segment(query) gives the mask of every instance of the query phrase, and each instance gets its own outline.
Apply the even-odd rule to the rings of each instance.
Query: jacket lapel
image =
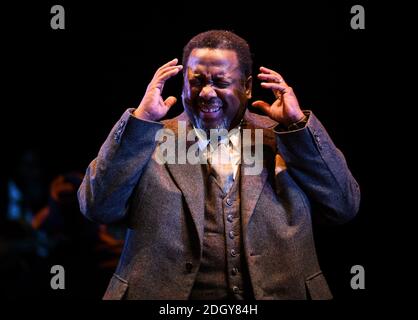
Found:
[[[182,192],[194,222],[199,238],[200,245],[202,245],[204,228],[204,185],[203,176],[201,168],[201,165],[179,164],[167,164],[167,167],[179,188]]]
[[[187,162],[184,164],[178,164],[176,160],[176,164],[166,164],[167,167],[178,187],[182,192],[190,212],[196,228],[197,233],[199,237],[200,248],[202,248],[204,228],[204,182],[201,164],[192,165]],[[186,133],[193,128],[184,113],[178,117],[169,121],[167,127],[175,132],[176,136],[176,142],[178,142],[178,121],[186,121]],[[186,142],[186,150],[190,145],[195,142]],[[178,152],[177,148],[179,143],[177,143],[176,148],[176,152]]]
[[[254,210],[264,186],[267,180],[268,174],[264,160],[264,156],[262,166],[263,168],[261,173],[257,175],[252,175],[246,174],[246,169],[254,166],[243,162],[243,157],[241,157],[241,173],[240,171],[241,179],[240,191],[241,205],[241,210],[242,224],[243,232],[246,233],[247,227]],[[253,131],[255,128],[252,122],[251,114],[247,110],[244,115],[244,119],[242,125],[242,129],[250,129]],[[254,131],[251,137],[251,151],[254,155]],[[242,153],[250,151],[244,149],[244,142],[242,152]]]
[[[185,164],[166,164],[174,180],[182,192],[193,219],[199,238],[200,248],[202,248],[204,229],[204,207],[205,203],[204,180],[201,165],[192,165],[187,163]],[[263,188],[267,180],[268,174],[265,162],[263,157],[263,167],[262,172],[258,175],[247,175],[245,169],[253,165],[246,164],[241,161],[240,172],[241,180],[240,187],[242,224],[244,232],[246,232],[247,227]],[[178,135],[178,121],[186,121],[186,133],[193,128],[184,112],[178,117],[167,122],[167,127],[174,131],[177,139]],[[255,129],[256,127],[250,113],[247,110],[242,124],[242,129]],[[252,151],[254,148],[254,140],[252,135],[251,144]],[[193,142],[187,142],[187,149]]]
[[[260,175],[245,175],[243,166],[241,166],[241,185],[240,189],[241,193],[241,205],[242,227],[245,234],[249,222],[259,198],[262,190],[267,179],[267,171],[265,167]]]

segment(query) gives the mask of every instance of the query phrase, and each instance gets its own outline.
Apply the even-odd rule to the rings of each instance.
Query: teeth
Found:
[[[202,107],[201,110],[206,113],[212,113],[216,112],[220,110],[220,107],[218,107],[214,109],[210,109]]]

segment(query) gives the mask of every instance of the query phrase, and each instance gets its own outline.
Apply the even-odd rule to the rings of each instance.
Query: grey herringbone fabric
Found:
[[[159,145],[154,138],[160,129],[166,128],[177,140],[179,121],[188,121],[185,113],[176,118],[159,123],[140,120],[134,117],[131,109],[125,112],[113,129],[101,148],[96,159],[90,164],[78,193],[81,211],[90,219],[102,223],[108,223],[120,220],[127,222],[128,230],[124,248],[116,271],[105,294],[105,299],[189,299],[201,263],[205,231],[205,206],[206,200],[201,164],[160,163],[155,159]],[[247,267],[253,298],[258,299],[328,299],[332,297],[318,262],[313,235],[314,222],[332,224],[344,223],[355,216],[359,207],[360,195],[359,187],[350,172],[343,155],[335,146],[323,126],[312,112],[304,111],[309,117],[305,127],[291,132],[275,132],[277,123],[270,119],[247,111],[244,116],[243,130],[261,129],[263,134],[263,148],[262,171],[259,175],[245,175],[247,164],[241,163],[239,184],[242,249],[242,256]],[[194,130],[189,122],[188,129]]]

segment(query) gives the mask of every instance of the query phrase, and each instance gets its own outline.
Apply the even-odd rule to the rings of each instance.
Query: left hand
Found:
[[[252,103],[252,106],[259,108],[262,110],[272,119],[287,126],[300,120],[305,116],[300,108],[298,101],[291,87],[287,85],[282,76],[278,72],[264,67],[260,67],[261,72],[257,77],[264,82],[261,82],[261,86],[267,89],[271,89],[276,98],[276,99],[271,105],[264,101],[258,100]]]

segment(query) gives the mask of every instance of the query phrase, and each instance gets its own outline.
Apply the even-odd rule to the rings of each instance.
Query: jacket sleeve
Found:
[[[345,159],[341,151],[337,149],[323,126],[311,111],[306,111],[309,117],[308,121],[305,127],[299,130],[284,132],[276,132],[276,140],[278,150],[284,159],[289,173],[308,197],[313,210],[313,219],[318,222],[336,224],[347,222],[353,218],[358,212],[360,200],[360,190],[348,167]]]
[[[114,222],[123,218],[127,210],[129,199],[143,172],[156,146],[155,138],[156,132],[164,126],[160,123],[145,121],[135,118],[132,114],[133,109],[128,109],[114,126],[106,140],[100,149],[97,158],[92,161],[86,171],[84,179],[78,191],[78,197],[81,211],[87,218],[100,223],[109,223]]]

